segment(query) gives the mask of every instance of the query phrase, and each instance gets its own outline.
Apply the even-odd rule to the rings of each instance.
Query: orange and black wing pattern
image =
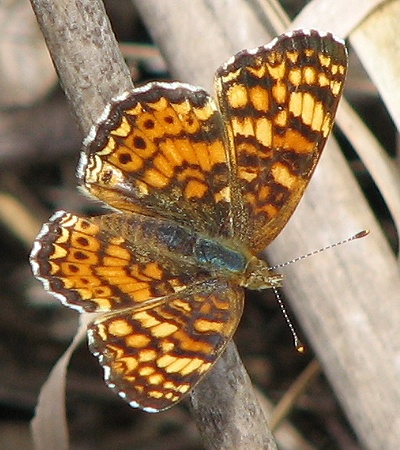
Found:
[[[82,312],[106,312],[138,307],[154,299],[162,298],[184,290],[194,284],[198,284],[205,280],[205,274],[200,271],[198,266],[175,252],[180,249],[183,254],[183,249],[167,245],[170,238],[166,233],[169,224],[149,217],[136,214],[126,215],[117,213],[91,218],[84,218],[68,212],[57,211],[43,227],[32,252],[31,257],[35,275],[42,280],[46,287],[50,291],[63,303]],[[174,229],[174,238],[178,232]]]
[[[149,412],[157,412],[168,408],[182,399],[204,376],[220,356],[236,329],[243,311],[244,297],[243,288],[226,283],[211,280],[199,286],[195,286],[184,293],[171,296],[166,300],[135,310],[130,309],[107,315],[95,321],[89,328],[89,342],[91,350],[98,358],[104,369],[106,383],[132,406],[141,408]]]
[[[234,175],[231,191],[235,239],[245,243],[256,253],[264,249],[282,229],[298,204],[315,168],[333,124],[335,113],[341,96],[347,68],[347,53],[344,43],[330,34],[302,30],[280,36],[265,46],[240,52],[218,70],[215,81],[218,101],[227,129],[231,164]]]
[[[232,234],[230,227],[230,173],[227,158],[223,121],[214,101],[203,89],[181,83],[153,82],[129,92],[121,99],[114,101],[107,112],[107,119],[87,138],[78,169],[78,176],[83,187],[91,194],[109,205],[122,211],[135,212],[171,220],[189,227],[194,230],[216,236],[223,234]]]

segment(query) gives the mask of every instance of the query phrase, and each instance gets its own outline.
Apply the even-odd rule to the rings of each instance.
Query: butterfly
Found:
[[[297,206],[315,168],[333,124],[347,69],[347,53],[343,42],[331,34],[308,30],[299,30],[275,38],[270,44],[238,53],[218,69],[215,77],[216,101],[201,88],[179,82],[151,82],[114,99],[84,142],[77,172],[80,184],[87,193],[112,208],[112,212],[97,217],[87,218],[63,211],[57,211],[43,227],[35,241],[30,258],[34,274],[49,292],[70,308],[98,314],[88,328],[89,347],[103,367],[106,383],[132,406],[152,413],[167,409],[187,395],[212,367],[234,334],[243,312],[244,288],[259,290],[281,286],[282,278],[257,256],[282,230]]]

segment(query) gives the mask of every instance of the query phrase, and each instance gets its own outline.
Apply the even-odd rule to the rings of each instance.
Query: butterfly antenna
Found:
[[[315,255],[327,250],[331,249],[350,242],[354,240],[362,238],[368,235],[370,231],[366,229],[361,231],[350,237],[324,247],[313,251],[301,256],[295,258],[289,261],[271,267],[270,270],[274,270],[285,267],[299,261]]]
[[[305,349],[304,345],[303,344],[299,338],[293,324],[290,319],[285,306],[279,292],[276,287],[272,287],[274,293],[279,306],[286,322],[289,328],[294,340],[294,344],[296,349],[299,353],[304,353]]]
[[[363,238],[369,234],[369,230],[365,229],[348,238],[329,245],[301,256],[295,258],[287,262],[276,265],[270,268],[271,270],[275,270],[289,265],[304,259],[311,256],[318,254],[324,251],[347,243],[357,239]],[[300,353],[304,353],[305,347],[299,338],[293,324],[290,319],[285,306],[279,292],[276,287],[272,287],[272,288],[281,311],[293,337],[296,350]]]

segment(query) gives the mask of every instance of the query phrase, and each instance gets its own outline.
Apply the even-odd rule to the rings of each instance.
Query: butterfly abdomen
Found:
[[[124,215],[120,214],[109,214],[101,217],[102,225],[108,228],[111,232],[124,237],[127,242],[131,241],[136,253],[143,251],[156,261],[168,259],[175,266],[179,266],[179,271],[183,270],[189,274],[195,269],[199,274],[203,272],[218,277],[229,278],[238,274],[244,274],[248,261],[247,252],[234,248],[225,242],[208,237],[175,223],[137,214]],[[168,265],[168,261],[163,261]]]

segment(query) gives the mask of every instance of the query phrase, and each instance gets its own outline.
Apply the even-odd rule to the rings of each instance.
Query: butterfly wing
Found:
[[[181,294],[172,295],[165,301],[135,310],[130,309],[109,314],[95,321],[88,329],[90,349],[98,358],[104,369],[106,383],[132,406],[141,408],[149,412],[156,412],[169,408],[182,399],[204,376],[220,356],[236,329],[242,313],[244,298],[243,288],[219,281],[211,280]]]
[[[176,247],[170,248],[170,235],[162,234],[164,229],[163,224],[149,217],[135,214],[111,214],[89,219],[80,217],[60,210],[43,227],[34,244],[30,259],[35,276],[40,279],[46,288],[63,303],[80,311],[98,312],[137,307],[155,298],[161,298],[182,290],[195,283],[199,283],[207,274],[202,274],[195,262],[191,263],[187,257],[182,263],[176,253]],[[173,230],[175,239],[179,238]]]
[[[231,164],[235,177],[232,184],[231,198],[235,237],[246,244],[255,252],[259,252],[276,237],[291,216],[300,200],[314,170],[331,129],[343,86],[347,65],[347,56],[344,44],[329,34],[320,34],[315,31],[298,31],[276,38],[266,46],[240,52],[217,71],[215,83],[220,108],[227,127]]]
[[[152,412],[165,409],[176,403],[198,383],[219,357],[235,331],[243,311],[244,293],[242,288],[203,273],[195,263],[191,266],[190,258],[183,258],[184,263],[174,260],[175,248],[169,248],[171,235],[182,249],[187,247],[174,228],[171,234],[163,235],[163,221],[138,214],[110,214],[89,220],[60,210],[45,224],[34,245],[31,256],[31,262],[35,274],[50,292],[65,304],[80,311],[103,312],[88,329],[90,347],[104,368],[106,383],[133,406]],[[164,240],[168,245],[163,248]]]
[[[230,184],[223,124],[215,103],[203,89],[180,83],[153,82],[134,90],[112,104],[104,114],[105,118],[91,134],[85,143],[78,169],[78,177],[87,191],[109,205],[123,211],[135,212],[168,219],[213,236],[226,234],[231,235],[230,208]]]

